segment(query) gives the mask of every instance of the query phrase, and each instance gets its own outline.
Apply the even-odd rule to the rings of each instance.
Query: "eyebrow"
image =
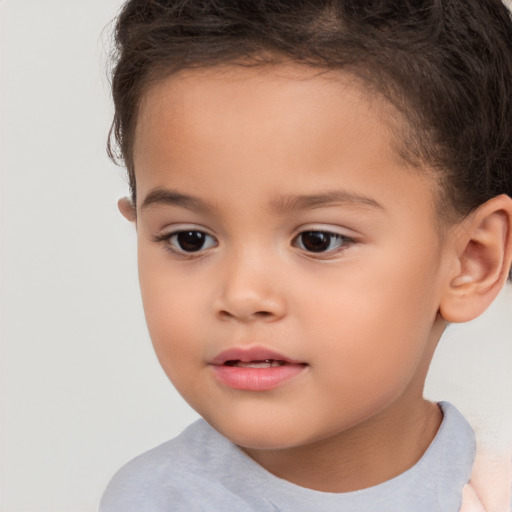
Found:
[[[280,196],[270,201],[269,205],[271,211],[279,215],[304,210],[313,209],[331,206],[353,206],[367,208],[377,209],[385,211],[384,207],[374,199],[360,194],[344,190],[332,190],[316,194],[306,195],[300,195]],[[213,205],[197,197],[181,193],[177,191],[157,187],[149,192],[146,196],[142,204],[141,209],[145,209],[153,205],[176,206],[205,213],[215,209]]]
[[[150,191],[146,196],[141,206],[141,210],[142,210],[154,205],[177,206],[188,209],[201,212],[206,212],[213,209],[213,205],[197,197],[180,193],[176,191],[158,187]]]
[[[384,207],[374,199],[363,195],[345,190],[334,190],[316,194],[306,195],[282,196],[271,201],[271,208],[278,214],[286,213],[303,210],[319,208],[330,206],[353,206],[367,208],[377,209],[385,211]]]

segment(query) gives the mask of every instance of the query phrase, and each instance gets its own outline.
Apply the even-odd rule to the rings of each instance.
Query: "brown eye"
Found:
[[[205,234],[201,232],[197,231],[185,231],[177,234],[176,236],[176,240],[180,248],[181,249],[187,252],[195,252],[201,250],[204,244],[205,238]]]
[[[344,245],[353,240],[340,234],[326,231],[304,231],[297,236],[295,245],[304,250],[309,252],[320,253],[339,249]]]
[[[195,230],[186,230],[173,233],[165,238],[168,244],[174,251],[188,253],[198,252],[202,250],[207,249],[216,245],[215,239],[211,236],[201,231]]]

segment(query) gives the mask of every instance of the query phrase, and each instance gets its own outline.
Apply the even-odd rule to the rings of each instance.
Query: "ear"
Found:
[[[499,293],[507,279],[512,260],[512,199],[504,194],[491,199],[479,207],[461,222],[457,234],[456,263],[453,267],[454,271],[448,277],[447,287],[443,294],[439,312],[446,321],[455,323],[468,321],[477,317],[485,311]]]
[[[128,221],[132,222],[136,222],[136,208],[132,201],[128,197],[124,197],[118,200],[118,208],[121,213]]]

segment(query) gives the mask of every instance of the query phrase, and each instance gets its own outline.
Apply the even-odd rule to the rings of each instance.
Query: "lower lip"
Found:
[[[234,389],[252,391],[264,391],[273,389],[285,383],[305,371],[306,365],[302,364],[294,364],[290,363],[281,366],[265,368],[254,368],[220,365],[211,365],[218,380],[223,384]]]

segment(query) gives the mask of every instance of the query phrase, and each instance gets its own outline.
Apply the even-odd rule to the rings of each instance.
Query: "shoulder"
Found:
[[[455,406],[447,402],[440,402],[439,405],[442,409],[444,418],[434,441],[428,451],[432,450],[434,456],[429,461],[438,468],[430,474],[437,476],[437,485],[442,495],[450,493],[450,488],[455,487],[454,479],[458,480],[457,486],[461,487],[469,481],[470,476],[475,457],[476,441],[474,431],[468,422]]]
[[[198,488],[206,488],[212,485],[211,469],[205,461],[229,446],[222,446],[225,440],[203,420],[198,420],[177,437],[138,456],[123,466],[112,478],[103,495],[100,506],[100,512],[157,512],[168,510],[171,503],[174,511],[194,512],[203,509],[199,506],[195,508],[191,500]]]

